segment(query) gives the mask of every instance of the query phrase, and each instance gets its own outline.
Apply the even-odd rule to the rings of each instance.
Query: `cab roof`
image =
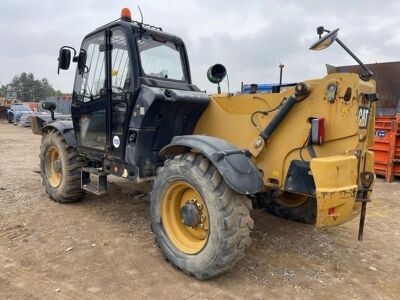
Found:
[[[128,26],[132,28],[134,32],[141,32],[145,34],[152,34],[162,37],[166,38],[168,40],[179,41],[183,43],[182,39],[179,37],[175,35],[168,33],[164,32],[161,27],[159,27],[144,23],[140,22],[134,20],[130,21],[119,19],[117,19],[113,21],[105,24],[97,28],[93,31],[86,35],[85,39],[90,36],[103,30],[116,25],[121,25],[121,26],[126,28]]]

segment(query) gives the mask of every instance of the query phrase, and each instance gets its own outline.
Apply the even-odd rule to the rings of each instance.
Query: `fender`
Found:
[[[51,129],[55,129],[60,132],[64,139],[66,143],[70,146],[76,147],[76,143],[75,134],[72,121],[66,120],[58,120],[47,124],[47,125],[42,128],[42,132],[46,132]]]
[[[175,136],[172,140],[170,144],[166,146],[160,151],[160,155],[167,156],[174,156],[191,150],[192,149],[203,154],[209,159],[222,175],[228,185],[235,191],[240,194],[254,194],[263,191],[264,186],[262,176],[257,168],[250,158],[250,153],[244,149],[239,149],[225,141],[218,138],[202,135],[186,135],[184,136]]]

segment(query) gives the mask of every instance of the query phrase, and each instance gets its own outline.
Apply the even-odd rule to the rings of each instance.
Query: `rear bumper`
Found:
[[[317,208],[316,227],[319,228],[328,226],[332,226],[344,223],[355,216],[359,210],[359,204],[355,205],[358,187],[357,185],[358,173],[357,167],[358,161],[356,156],[345,156],[340,155],[328,157],[312,159],[310,166],[314,180],[316,189]]]

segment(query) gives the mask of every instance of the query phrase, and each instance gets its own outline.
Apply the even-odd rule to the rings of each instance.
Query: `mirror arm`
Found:
[[[51,118],[53,121],[57,120],[55,118],[54,110],[52,110],[54,109],[50,110]]]
[[[354,53],[338,38],[335,39],[335,40],[351,57],[364,69],[366,73],[365,73],[360,76],[361,78],[362,79],[368,81],[374,74]],[[317,32],[319,36],[320,39],[321,37],[323,32],[330,33],[330,31],[326,29],[322,26],[321,26],[317,28]]]
[[[336,42],[355,60],[366,72],[365,74],[361,75],[363,80],[364,77],[367,81],[375,74],[356,56],[339,38],[338,38],[336,38]]]

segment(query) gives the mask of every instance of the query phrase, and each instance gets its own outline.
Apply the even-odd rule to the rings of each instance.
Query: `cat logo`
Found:
[[[368,123],[369,113],[370,112],[369,108],[365,107],[360,107],[358,113],[359,124],[359,128],[367,128]]]

